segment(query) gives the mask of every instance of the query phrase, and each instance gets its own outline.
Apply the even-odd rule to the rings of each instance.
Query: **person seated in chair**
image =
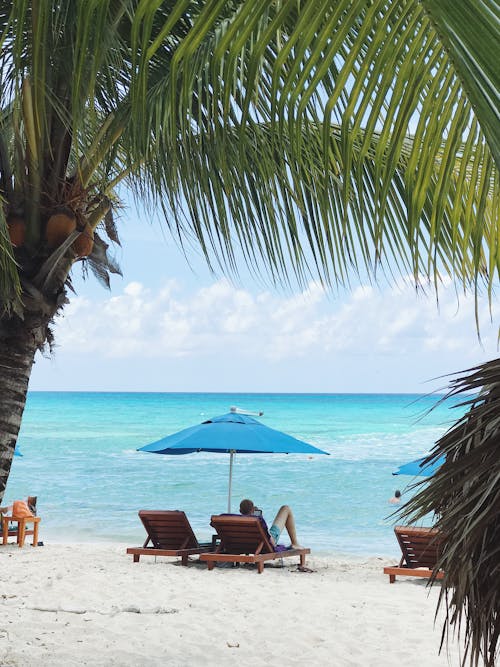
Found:
[[[29,510],[35,517],[37,513],[36,510],[37,496],[28,496],[26,503]],[[0,507],[0,514],[8,514],[13,512],[13,504],[8,506]]]
[[[268,531],[270,535],[272,547],[276,547],[282,531],[285,527],[291,540],[291,548],[296,549],[302,548],[298,542],[297,537],[294,517],[291,508],[287,505],[283,505],[279,510],[275,517],[271,526]],[[248,499],[243,499],[240,504],[240,514],[248,516],[258,516],[262,518],[262,511],[255,506],[252,500]]]

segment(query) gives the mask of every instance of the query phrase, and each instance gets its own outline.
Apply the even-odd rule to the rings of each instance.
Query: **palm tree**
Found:
[[[430,278],[438,289],[441,275],[451,275],[464,289],[484,287],[491,294],[500,270],[498,207],[500,152],[497,97],[499,73],[493,58],[498,39],[497,0],[439,0],[132,0],[14,0],[0,5],[0,293],[3,305],[0,321],[0,499],[6,486],[35,353],[52,342],[50,322],[67,301],[74,265],[81,264],[106,283],[109,271],[119,271],[109,254],[108,242],[118,243],[115,212],[126,189],[146,204],[146,210],[161,207],[167,225],[181,243],[197,242],[211,267],[236,274],[235,248],[239,247],[251,268],[277,283],[291,283],[317,276],[327,285],[347,284],[359,274],[411,275],[416,285]]]

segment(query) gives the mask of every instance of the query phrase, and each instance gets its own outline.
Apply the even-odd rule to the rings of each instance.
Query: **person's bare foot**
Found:
[[[291,547],[293,549],[303,549],[302,545],[298,544],[293,544],[292,542]]]

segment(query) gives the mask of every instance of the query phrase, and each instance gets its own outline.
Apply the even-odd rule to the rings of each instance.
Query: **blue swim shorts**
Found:
[[[275,544],[277,544],[279,540],[281,532],[280,528],[277,525],[273,524],[269,530],[270,535],[271,535],[275,542]]]

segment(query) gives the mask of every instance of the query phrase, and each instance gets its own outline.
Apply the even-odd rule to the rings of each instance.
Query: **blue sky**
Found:
[[[439,306],[431,289],[427,296],[416,294],[409,281],[391,285],[353,284],[351,292],[327,293],[314,281],[305,289],[292,292],[265,287],[244,274],[237,284],[211,274],[195,249],[189,253],[190,266],[168,234],[164,234],[159,224],[147,223],[147,215],[131,209],[124,212],[119,223],[122,245],[116,254],[123,271],[123,278],[113,275],[111,292],[102,288],[92,275],[83,282],[79,266],[74,271],[74,281],[77,293],[55,324],[56,348],[52,358],[37,357],[30,384],[30,390],[127,391],[300,392],[426,392],[445,387],[448,379],[441,377],[497,356],[498,308],[491,320],[486,299],[480,306],[482,346],[476,335],[473,296],[458,295],[451,283],[440,289]]]

